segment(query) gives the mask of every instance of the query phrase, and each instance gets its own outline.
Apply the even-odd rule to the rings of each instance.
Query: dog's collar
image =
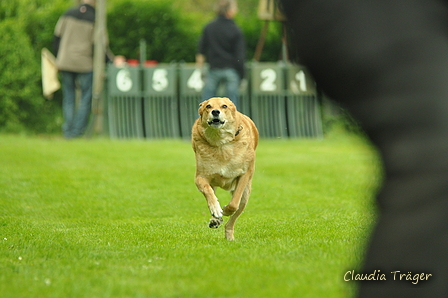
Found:
[[[244,128],[243,127],[241,124],[238,128],[237,132],[235,133],[235,137],[239,135],[240,131]]]

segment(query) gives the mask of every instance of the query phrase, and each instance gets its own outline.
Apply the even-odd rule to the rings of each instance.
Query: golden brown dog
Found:
[[[234,240],[234,224],[246,206],[251,190],[251,186],[255,165],[255,153],[258,142],[258,130],[250,118],[237,111],[232,101],[227,98],[214,97],[201,103],[199,109],[199,117],[194,124],[192,130],[192,144],[196,159],[196,175],[195,182],[198,189],[206,198],[212,217],[209,224],[209,228],[218,228],[223,221],[222,216],[231,216],[225,227],[225,235],[228,240]],[[215,193],[217,187],[230,191],[232,198],[229,204],[221,208]]]

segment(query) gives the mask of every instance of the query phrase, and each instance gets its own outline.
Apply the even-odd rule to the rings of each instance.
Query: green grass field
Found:
[[[196,297],[274,297],[352,297],[356,290],[356,284],[342,281],[346,271],[358,268],[375,214],[372,193],[378,184],[380,169],[377,156],[364,139],[339,133],[322,140],[260,140],[252,194],[247,208],[236,224],[234,242],[225,241],[223,227],[213,230],[208,228],[209,214],[205,200],[194,185],[195,160],[190,142],[178,140],[142,141],[113,141],[106,139],[85,139],[68,141],[57,137],[0,136],[0,297]],[[231,197],[221,190],[218,195],[223,206]]]

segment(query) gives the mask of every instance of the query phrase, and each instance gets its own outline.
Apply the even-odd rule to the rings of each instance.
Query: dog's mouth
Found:
[[[223,121],[218,118],[215,118],[208,122],[209,125],[214,126],[219,126],[225,124],[225,121]]]

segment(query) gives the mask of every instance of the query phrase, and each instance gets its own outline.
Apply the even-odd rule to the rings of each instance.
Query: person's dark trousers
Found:
[[[296,50],[301,63],[307,66],[319,85],[329,96],[343,104],[361,124],[382,155],[385,169],[384,184],[378,196],[379,217],[369,244],[361,273],[372,273],[379,270],[386,275],[387,281],[365,281],[360,284],[359,297],[394,297],[448,297],[448,15],[447,2],[439,0],[381,0],[369,1],[347,0],[281,0],[284,10],[290,21],[292,40],[291,53]],[[432,274],[427,281],[420,281],[416,284],[393,275],[396,270],[405,275],[409,272]]]
[[[87,127],[91,110],[92,94],[93,76],[93,72],[81,73],[71,72],[65,71],[61,71],[61,75],[63,90],[63,105],[62,103],[64,121],[62,129],[64,137],[69,138],[73,138],[81,136],[83,134]],[[81,92],[81,98],[78,106],[76,106],[76,93],[77,83],[78,81]]]

